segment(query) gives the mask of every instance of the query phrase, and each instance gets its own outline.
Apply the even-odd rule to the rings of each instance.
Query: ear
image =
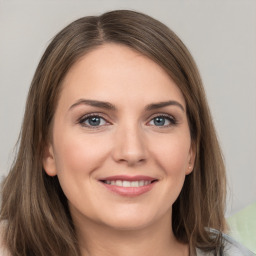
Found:
[[[190,147],[188,159],[188,164],[186,172],[186,175],[190,174],[193,171],[195,162],[196,152],[196,147],[195,143],[192,142]]]
[[[50,144],[46,146],[44,151],[42,164],[45,171],[49,176],[53,176],[57,175],[55,159],[54,154],[53,148],[52,144]]]

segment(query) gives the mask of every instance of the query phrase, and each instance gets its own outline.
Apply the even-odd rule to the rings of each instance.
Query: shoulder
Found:
[[[238,242],[228,235],[226,234],[222,234],[223,244],[223,249],[221,254],[217,256],[256,256],[255,254]],[[204,252],[199,249],[197,249],[197,256],[211,256],[216,255],[212,252]],[[212,229],[209,231],[214,235],[218,234],[220,233],[216,230]]]
[[[241,244],[231,237],[229,235],[223,234],[224,244],[224,256],[226,255],[229,256],[255,256],[255,254]]]

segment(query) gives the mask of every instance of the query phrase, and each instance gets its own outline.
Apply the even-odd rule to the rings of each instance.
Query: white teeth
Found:
[[[117,180],[116,182],[116,186],[122,186],[122,181],[121,180]]]
[[[131,182],[127,181],[123,181],[123,182],[122,186],[125,187],[131,187]]]
[[[142,186],[144,185],[144,181],[142,180],[138,182],[140,183],[137,185]]]
[[[139,186],[139,182],[137,181],[132,181],[131,184],[132,187],[138,187]]]
[[[114,181],[106,180],[105,182],[106,184],[118,186],[123,187],[139,187],[148,185],[152,182],[150,181],[146,181],[142,180],[138,181],[124,181],[118,180]]]

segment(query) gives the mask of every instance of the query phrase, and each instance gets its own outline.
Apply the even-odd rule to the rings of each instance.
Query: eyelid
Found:
[[[168,127],[175,125],[177,125],[177,123],[178,123],[176,118],[172,115],[165,113],[157,113],[153,115],[152,115],[147,123],[148,125],[154,118],[159,117],[163,117],[168,119],[171,123],[171,124],[157,127],[159,128],[163,128]],[[154,125],[149,125],[152,126]]]
[[[101,127],[111,124],[111,122],[107,120],[107,119],[104,114],[97,112],[92,112],[94,113],[89,113],[82,116],[77,120],[77,123],[84,127],[90,128],[93,129],[101,128]],[[87,125],[84,123],[86,119],[90,118],[88,117],[98,117],[104,119],[104,120],[106,123],[107,124],[96,126],[91,126]]]
[[[100,128],[104,126],[112,124],[113,123],[108,120],[111,118],[106,117],[106,114],[98,112],[91,112],[93,113],[89,113],[82,115],[79,119],[78,117],[77,123],[84,127],[95,129]],[[176,117],[170,114],[164,113],[156,113],[150,116],[150,117],[146,123],[147,125],[152,126],[154,125],[149,125],[149,124],[154,118],[159,117],[163,117],[168,119],[171,123],[172,124],[161,126],[163,127],[159,126],[158,128],[163,128],[173,126],[178,124]],[[90,117],[98,117],[104,119],[104,120],[106,123],[107,124],[96,126],[92,126],[84,124],[85,120]]]

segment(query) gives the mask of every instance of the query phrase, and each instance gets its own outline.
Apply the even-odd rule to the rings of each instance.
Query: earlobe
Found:
[[[193,143],[190,148],[189,155],[188,167],[187,168],[186,175],[190,174],[193,170],[194,168],[196,153],[195,146]]]
[[[42,163],[43,165],[43,167],[46,173],[50,176],[55,176],[57,174],[56,167],[55,159],[52,145],[50,144],[45,147]]]

